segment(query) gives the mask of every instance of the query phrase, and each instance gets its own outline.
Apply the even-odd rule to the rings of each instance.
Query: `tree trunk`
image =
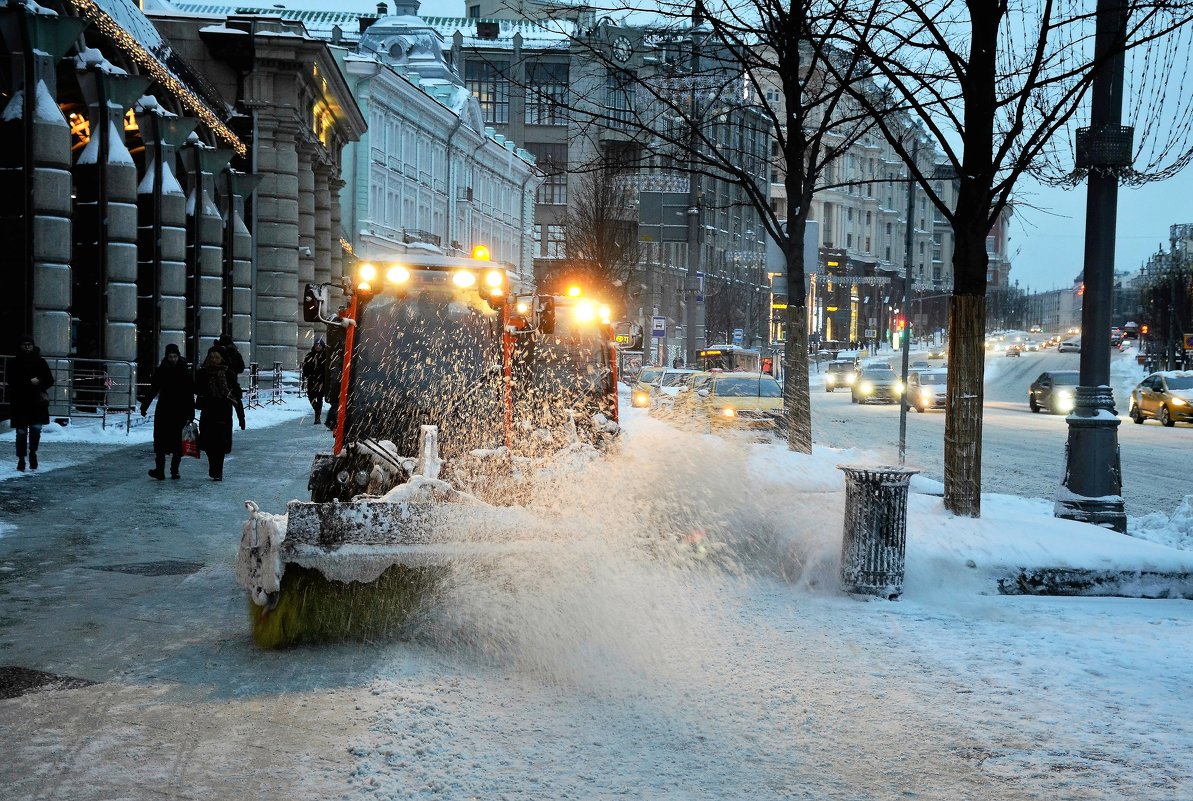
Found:
[[[950,316],[948,352],[947,406],[944,453],[944,507],[958,516],[980,517],[982,423],[984,388],[984,372],[985,298],[981,295],[953,295],[950,300]]]
[[[786,332],[787,336],[784,355],[784,410],[787,423],[787,438],[789,450],[807,454],[812,453],[812,428],[811,423],[807,339],[807,308],[790,303],[787,310]]]

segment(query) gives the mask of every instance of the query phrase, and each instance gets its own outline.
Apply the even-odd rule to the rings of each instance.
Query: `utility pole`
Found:
[[[1089,168],[1086,218],[1080,373],[1074,409],[1067,418],[1066,472],[1054,508],[1055,516],[1092,523],[1126,533],[1125,507],[1121,494],[1121,470],[1117,435],[1118,419],[1109,382],[1109,333],[1113,291],[1114,257],[1119,173],[1132,162],[1132,128],[1121,126],[1124,74],[1122,43],[1127,21],[1125,0],[1098,0],[1096,10],[1094,61],[1097,70],[1092,83],[1090,127],[1077,132],[1077,167]]]
[[[901,377],[903,388],[900,398],[900,409],[898,455],[900,467],[905,464],[906,446],[906,426],[908,411],[907,387],[909,375],[910,328],[908,323],[911,292],[914,228],[915,180],[909,167],[908,180],[907,216],[905,235],[905,278],[903,290],[902,311],[904,322],[903,336],[901,341],[902,357]],[[911,163],[918,166],[918,135],[912,143]]]
[[[689,152],[687,227],[687,274],[685,282],[685,366],[691,368],[697,364],[697,347],[696,328],[701,316],[699,307],[700,283],[698,275],[700,271],[701,221],[699,174],[695,168],[694,152],[696,147],[699,106],[697,87],[699,78],[700,40],[704,23],[702,3],[698,1],[693,10],[691,20],[691,78],[689,107],[688,154]]]

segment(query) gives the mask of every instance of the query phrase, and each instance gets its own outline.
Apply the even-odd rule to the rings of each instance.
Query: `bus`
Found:
[[[761,355],[758,350],[746,349],[731,345],[720,345],[699,350],[697,354],[697,368],[704,371],[716,369],[734,372],[761,372]]]

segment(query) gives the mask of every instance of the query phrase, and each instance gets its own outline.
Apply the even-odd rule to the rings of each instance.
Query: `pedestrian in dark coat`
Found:
[[[26,470],[26,455],[29,460],[29,467],[35,471],[38,466],[37,454],[42,429],[49,421],[49,400],[48,391],[55,383],[50,369],[31,336],[25,336],[20,339],[18,353],[10,359],[6,370],[7,398],[9,404],[10,422],[16,433],[17,471]]]
[[[235,411],[241,430],[245,429],[244,409],[236,389],[234,374],[228,369],[218,348],[213,347],[208,353],[196,381],[196,405],[200,410],[200,425],[199,447],[208,455],[210,479],[222,482],[224,457],[232,450],[232,418]]]
[[[326,391],[329,356],[324,338],[319,336],[304,359],[302,369],[302,374],[306,382],[308,400],[314,412],[314,424],[321,424],[322,409]]]
[[[194,385],[188,365],[182,360],[179,348],[174,343],[165,346],[165,357],[154,373],[150,389],[143,399],[141,405],[141,416],[146,416],[151,401],[157,397],[154,425],[155,468],[149,471],[149,476],[157,480],[164,480],[165,454],[171,454],[171,479],[180,479],[181,447],[181,429],[194,418],[195,409],[194,396]]]

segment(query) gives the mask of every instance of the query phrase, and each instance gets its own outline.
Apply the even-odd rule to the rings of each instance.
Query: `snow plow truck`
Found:
[[[333,314],[329,285],[306,287],[303,318],[327,325],[333,361],[329,398],[334,416],[334,448],[315,455],[309,481],[310,501],[291,501],[284,515],[268,514],[250,500],[237,560],[237,581],[249,592],[253,641],[266,649],[314,641],[377,638],[393,631],[427,598],[437,579],[458,554],[500,550],[502,509],[516,503],[536,457],[572,446],[606,450],[618,435],[616,356],[607,308],[572,289],[565,297],[516,292],[505,269],[485,259],[413,254],[394,263],[361,263],[344,287],[346,302]]]

